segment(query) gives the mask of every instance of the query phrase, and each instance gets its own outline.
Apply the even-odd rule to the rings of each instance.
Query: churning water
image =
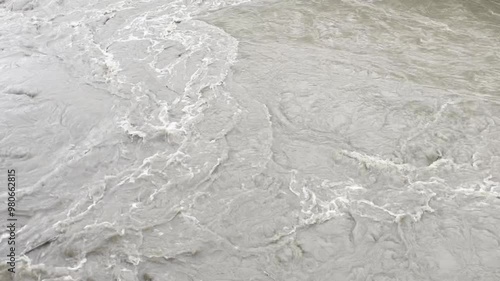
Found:
[[[0,163],[2,178],[0,221],[7,222],[7,169],[15,169],[17,178],[16,207],[16,274],[12,274],[6,261],[0,265],[0,280],[167,281],[199,280],[306,281],[383,280],[500,281],[500,3],[493,0],[372,0],[209,0],[145,0],[141,1],[93,0],[0,0]],[[7,260],[9,231],[2,227],[0,246],[2,261]]]

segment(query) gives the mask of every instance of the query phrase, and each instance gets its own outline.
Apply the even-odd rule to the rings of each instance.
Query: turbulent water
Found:
[[[329,280],[404,281],[417,280],[500,281],[500,2],[489,0],[373,0],[213,0],[75,1],[55,0],[3,0],[0,5],[0,163],[2,178],[0,223],[4,226],[7,216],[7,169],[16,169],[17,185],[16,274],[7,271],[8,231],[2,226],[0,280],[40,280],[126,281],[191,280],[314,281]]]

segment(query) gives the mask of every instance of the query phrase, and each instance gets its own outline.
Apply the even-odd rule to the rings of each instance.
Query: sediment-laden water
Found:
[[[149,281],[153,280],[352,281],[413,280],[500,281],[500,3],[490,0],[407,1],[319,0],[112,1],[6,0],[0,4],[0,165],[3,175],[0,197],[3,204],[0,221],[7,222],[7,169],[15,169],[17,181],[16,204],[16,274],[10,274],[7,262],[0,264],[0,280]],[[3,227],[0,240],[0,255],[7,261],[9,231]]]

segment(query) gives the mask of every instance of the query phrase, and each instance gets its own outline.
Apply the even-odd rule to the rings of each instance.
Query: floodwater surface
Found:
[[[5,0],[0,3],[0,166],[6,178],[7,169],[16,169],[17,189],[16,274],[8,273],[9,264],[0,263],[0,280],[45,281],[79,280],[86,281],[190,281],[240,280],[263,281],[424,281],[500,281],[500,3],[492,0],[411,1],[407,0],[219,0],[123,1]],[[4,227],[0,237],[0,254],[6,261],[9,233]],[[0,190],[0,200],[7,206],[7,188]],[[6,222],[7,210],[0,212],[0,221]]]

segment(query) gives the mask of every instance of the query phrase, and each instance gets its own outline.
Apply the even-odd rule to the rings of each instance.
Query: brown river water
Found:
[[[500,281],[500,2],[492,0],[310,0],[211,0],[132,1],[4,0],[0,2],[0,116],[1,224],[7,226],[7,170],[16,170],[15,274],[8,270],[9,230],[3,227],[0,233],[0,280],[43,281],[207,281],[240,280],[263,281]]]

